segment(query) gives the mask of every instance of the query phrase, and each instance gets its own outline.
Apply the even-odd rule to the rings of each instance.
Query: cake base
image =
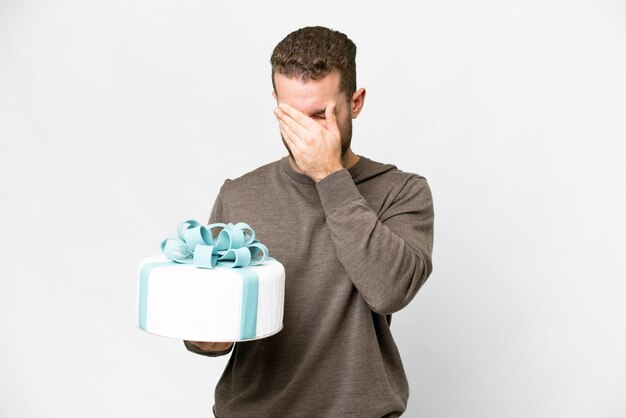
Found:
[[[197,340],[193,340],[186,338],[182,338],[159,334],[154,332],[147,331],[142,329],[142,331],[145,331],[146,333],[158,336],[163,337],[179,340],[183,339],[188,341],[209,342],[224,342],[222,343],[231,342],[241,342],[258,340],[266,338],[275,335],[283,329],[283,324],[281,324],[279,328],[272,332],[264,335],[258,336],[254,338],[245,339],[241,339],[226,341],[215,340],[209,341]]]

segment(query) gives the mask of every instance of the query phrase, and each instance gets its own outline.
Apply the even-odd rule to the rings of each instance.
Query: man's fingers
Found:
[[[289,127],[283,123],[279,122],[279,128],[282,135],[290,149],[293,151],[298,149],[291,132],[289,132]]]
[[[340,131],[337,122],[335,110],[336,110],[336,104],[332,101],[327,107],[325,112],[326,116],[327,124],[328,129],[332,132],[338,137],[340,137]]]
[[[303,139],[307,137],[308,133],[307,129],[295,120],[289,115],[278,108],[275,113],[278,119],[284,123],[289,127],[292,133]]]
[[[298,148],[301,144],[301,140],[298,136],[293,130],[290,126],[281,120],[279,120],[279,126],[283,135],[287,137],[286,140],[288,140],[289,144],[291,144],[291,148],[293,149],[294,147]]]
[[[308,134],[307,128],[306,128],[287,113],[285,112],[280,108],[276,108],[275,113],[280,123],[280,120],[291,129],[291,133],[298,136],[298,138],[306,138]],[[306,119],[308,117],[305,115]]]
[[[311,118],[297,109],[287,104],[288,103],[281,102],[279,105],[279,109],[281,110],[293,120],[298,123],[305,128],[313,131],[318,128],[317,123]]]

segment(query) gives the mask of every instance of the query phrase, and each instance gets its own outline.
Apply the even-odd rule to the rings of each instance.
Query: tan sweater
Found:
[[[221,418],[242,417],[268,418],[285,417],[345,417],[374,418],[400,416],[406,409],[409,389],[401,358],[390,329],[391,315],[407,305],[431,273],[434,216],[431,192],[425,178],[361,156],[354,166],[333,173],[316,184],[312,179],[294,170],[286,156],[235,179],[225,181],[216,199],[209,222],[246,222],[254,229],[258,239],[268,247],[270,255],[282,263],[286,269],[284,327],[278,334],[261,340],[235,343],[229,350],[212,352],[199,350],[185,342],[190,351],[209,356],[232,354],[215,390],[214,415]]]

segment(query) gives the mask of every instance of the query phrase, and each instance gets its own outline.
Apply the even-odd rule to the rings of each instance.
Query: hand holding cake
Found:
[[[191,341],[187,341],[191,344],[203,351],[221,351],[230,348],[233,342],[213,342]]]

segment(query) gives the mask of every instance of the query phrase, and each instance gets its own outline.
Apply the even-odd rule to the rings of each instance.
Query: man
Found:
[[[431,193],[425,178],[355,154],[351,151],[352,120],[358,116],[364,104],[365,89],[356,90],[355,44],[342,33],[322,27],[306,27],[291,33],[276,46],[271,57],[273,93],[278,106],[274,111],[288,155],[233,180],[225,180],[216,199],[209,222],[246,222],[254,228],[258,239],[267,245],[271,255],[283,264],[286,270],[284,328],[273,336],[260,340],[232,343],[184,341],[188,350],[207,356],[220,356],[233,352],[216,388],[213,411],[216,417],[399,417],[406,409],[409,387],[400,356],[390,330],[391,316],[410,302],[432,271],[433,209]]]

